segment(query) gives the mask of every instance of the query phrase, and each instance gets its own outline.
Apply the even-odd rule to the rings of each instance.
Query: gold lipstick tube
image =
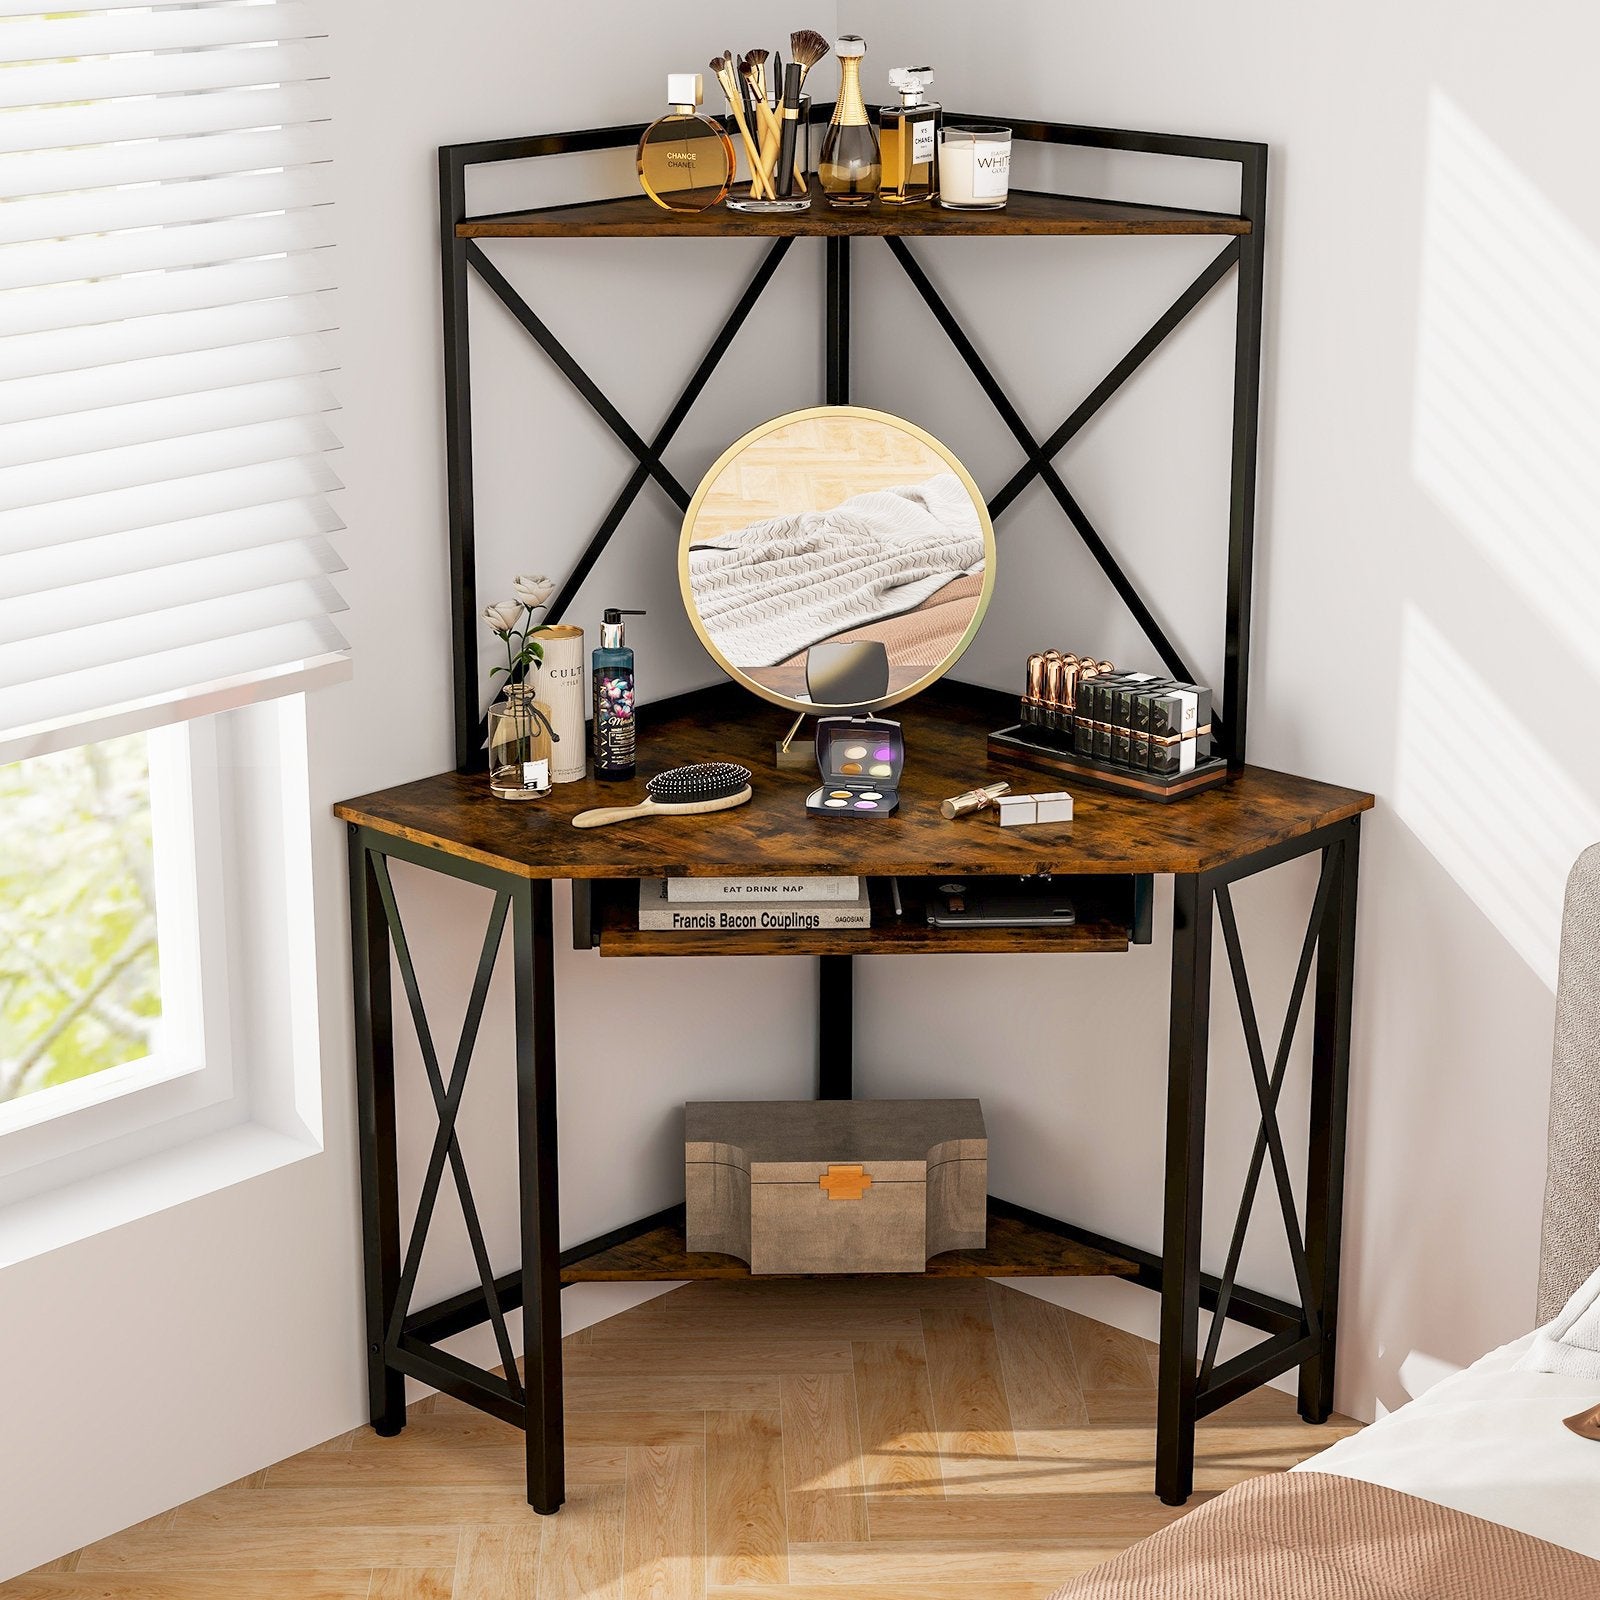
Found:
[[[1037,652],[1030,655],[1027,662],[1026,685],[1022,701],[1021,720],[1025,726],[1034,727],[1041,725],[1045,656]]]
[[[1009,782],[1001,781],[990,785],[974,789],[963,794],[943,801],[940,808],[943,816],[948,819],[954,819],[992,806],[1000,796],[1008,792],[1010,787]]]

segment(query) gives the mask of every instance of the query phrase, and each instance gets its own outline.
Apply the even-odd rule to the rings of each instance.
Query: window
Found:
[[[205,1055],[197,860],[211,785],[196,775],[191,760],[194,730],[184,724],[41,756],[0,768],[0,1132],[201,1068]]]
[[[148,739],[142,733],[0,767],[0,813],[6,820],[0,843],[0,1105],[145,1060],[157,1052],[162,1006]]]
[[[91,1170],[84,1153],[99,1144],[131,1161],[170,1140],[249,1120],[310,1127],[303,1094],[251,1082],[252,1060],[301,1051],[306,1029],[285,986],[307,946],[304,738],[301,692],[348,672],[336,574],[331,369],[333,258],[321,0],[0,1],[0,1206]]]

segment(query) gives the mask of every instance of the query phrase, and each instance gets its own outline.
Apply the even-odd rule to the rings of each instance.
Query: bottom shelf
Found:
[[[1140,1268],[1134,1262],[1039,1227],[997,1210],[991,1199],[987,1223],[987,1247],[980,1251],[951,1251],[929,1259],[926,1278],[981,1277],[1136,1276]],[[753,1278],[748,1264],[731,1255],[687,1253],[681,1222],[658,1227],[561,1269],[561,1283],[733,1279]]]

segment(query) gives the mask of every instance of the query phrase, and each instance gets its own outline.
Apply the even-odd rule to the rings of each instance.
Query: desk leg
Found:
[[[1340,1261],[1359,850],[1359,817],[1345,824],[1342,839],[1324,850],[1325,867],[1332,864],[1335,871],[1318,935],[1308,1165],[1306,1247],[1310,1281],[1322,1335],[1319,1353],[1300,1368],[1299,1413],[1307,1422],[1324,1423],[1332,1412]],[[1329,852],[1337,852],[1337,861],[1328,863]]]
[[[845,954],[819,956],[818,1023],[818,1098],[825,1100],[850,1100],[853,1096],[853,957]]]
[[[385,1345],[401,1274],[389,932],[363,829],[350,825],[348,835],[359,1145],[364,1242],[366,1327],[368,1343],[369,1418],[376,1432],[387,1437],[400,1433],[406,1418],[403,1374],[387,1365]]]
[[[1175,877],[1170,1018],[1169,1073],[1158,1403],[1156,1490],[1166,1504],[1183,1504],[1192,1492],[1197,1401],[1198,1320],[1201,1288],[1201,1234],[1214,884],[1206,874]]]
[[[547,880],[521,881],[513,891],[519,1186],[522,1252],[524,1383],[526,1395],[525,1434],[528,1502],[540,1514],[556,1513],[564,1499],[564,1463],[557,1154],[554,950],[551,883]]]

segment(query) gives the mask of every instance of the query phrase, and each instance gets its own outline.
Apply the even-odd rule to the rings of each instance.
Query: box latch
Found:
[[[826,1172],[818,1180],[822,1190],[826,1192],[830,1200],[860,1200],[873,1181],[860,1164],[830,1164]]]

